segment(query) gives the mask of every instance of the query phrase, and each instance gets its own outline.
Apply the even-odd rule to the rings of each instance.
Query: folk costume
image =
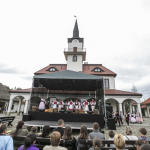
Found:
[[[91,104],[90,102],[92,110],[94,113],[96,103],[92,98]]]
[[[130,122],[135,123],[136,121],[134,112],[132,115],[131,113],[131,118]]]
[[[81,102],[78,102],[78,109],[81,109]]]
[[[79,105],[78,101],[75,101],[75,109],[79,109]]]
[[[64,108],[64,102],[60,100],[58,103],[58,111],[65,109]]]
[[[57,101],[54,101],[53,104],[53,109],[57,108]]]
[[[84,111],[89,111],[88,104],[89,106],[89,102],[86,101],[82,104],[86,107],[84,107]]]
[[[142,124],[143,121],[142,116],[139,114],[141,113],[137,114],[136,115],[136,122],[141,122]]]
[[[41,100],[41,101],[39,105],[39,109],[41,110],[45,109],[45,101],[42,97]]]
[[[74,105],[72,101],[71,101],[67,104],[69,104],[69,110],[73,110],[74,109]]]

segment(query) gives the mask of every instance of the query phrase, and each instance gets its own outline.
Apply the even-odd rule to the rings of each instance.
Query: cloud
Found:
[[[25,77],[20,77],[25,80],[30,80],[31,81],[33,77],[34,76],[23,76]]]

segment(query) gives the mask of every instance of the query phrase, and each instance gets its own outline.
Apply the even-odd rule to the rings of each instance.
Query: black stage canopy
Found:
[[[103,89],[103,77],[92,75],[86,74],[81,72],[77,72],[68,70],[64,71],[63,71],[51,73],[39,75],[34,76],[34,82],[33,86],[35,87],[39,87],[41,86],[45,87],[50,90],[68,90],[85,91],[94,91],[97,89]]]

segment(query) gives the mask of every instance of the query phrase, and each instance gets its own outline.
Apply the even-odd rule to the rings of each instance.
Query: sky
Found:
[[[45,0],[1,0],[0,3],[0,83],[7,85],[11,88],[20,87],[23,89],[31,87],[32,82],[32,78],[35,72],[51,64],[60,64],[66,63],[63,52],[65,47],[67,49],[67,39],[72,37],[75,20],[74,14],[77,16],[80,37],[84,37],[84,47],[87,53],[86,57],[86,61],[91,64],[100,64],[118,74],[115,80],[115,85],[117,90],[131,91],[134,84],[138,90],[138,92],[143,94],[141,101],[146,100],[150,95],[150,0],[92,0]]]

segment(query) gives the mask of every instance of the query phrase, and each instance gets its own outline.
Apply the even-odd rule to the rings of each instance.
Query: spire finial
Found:
[[[73,32],[73,38],[79,38],[79,31],[78,27],[77,18],[76,20]],[[76,17],[75,15],[74,17]]]

